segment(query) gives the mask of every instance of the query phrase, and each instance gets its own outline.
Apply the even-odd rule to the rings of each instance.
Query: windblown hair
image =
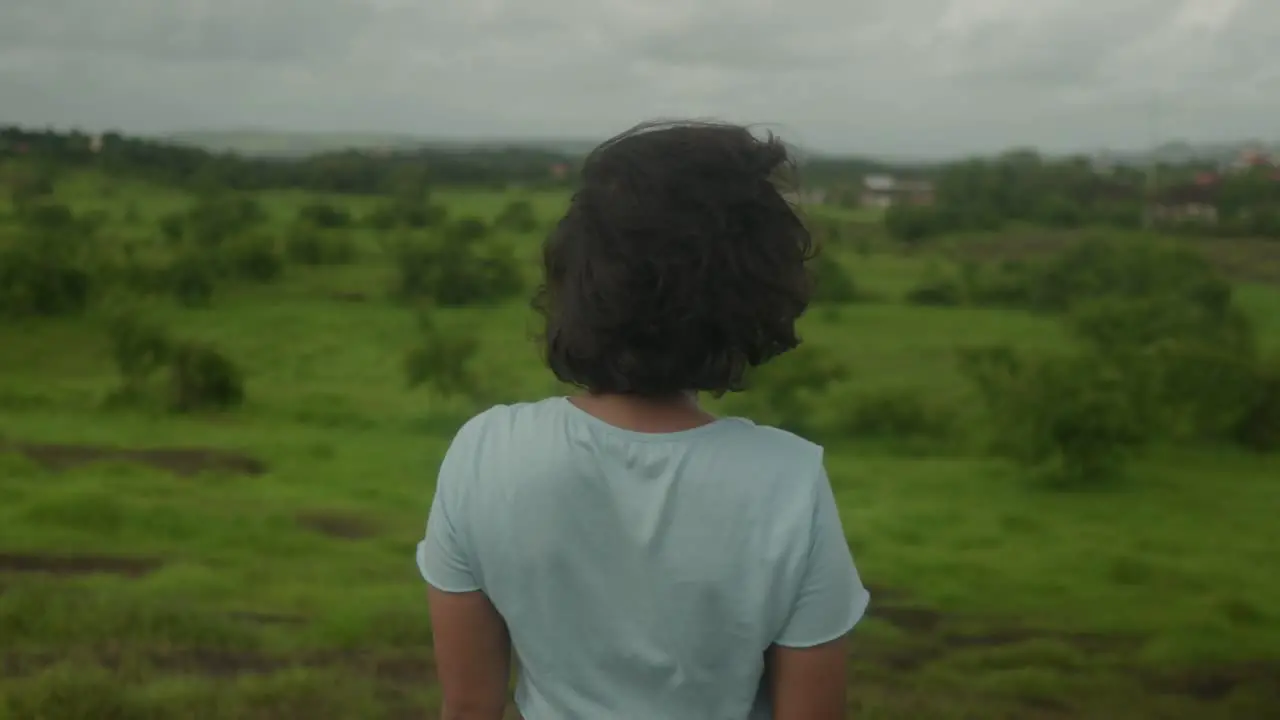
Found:
[[[547,365],[560,380],[594,392],[658,397],[685,391],[706,391],[717,395],[743,389],[745,372],[799,345],[795,324],[808,306],[812,284],[806,264],[813,255],[812,237],[778,186],[793,166],[784,143],[771,134],[758,139],[745,127],[720,123],[680,122],[641,125],[603,143],[584,160],[580,185],[566,213],[543,244],[544,280],[533,303],[545,319],[544,340]]]

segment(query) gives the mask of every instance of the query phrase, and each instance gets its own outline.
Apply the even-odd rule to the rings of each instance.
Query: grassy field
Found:
[[[233,414],[182,417],[102,407],[117,380],[99,315],[0,326],[0,719],[430,718],[437,706],[424,587],[411,561],[431,497],[434,471],[453,430],[472,407],[405,386],[401,359],[413,340],[414,316],[384,298],[392,269],[366,235],[367,252],[356,265],[316,269],[290,266],[280,283],[221,290],[210,309],[193,310],[157,300],[147,312],[189,337],[212,341],[247,368],[249,401]],[[1006,465],[964,448],[913,453],[850,435],[827,439],[830,470],[853,549],[874,595],[870,617],[857,629],[850,692],[859,718],[1257,718],[1280,716],[1280,561],[1275,518],[1280,507],[1280,460],[1223,449],[1158,448],[1139,461],[1131,482],[1114,490],[1059,494],[1031,489]],[[911,307],[897,301],[939,257],[873,251],[839,258],[881,302],[817,309],[803,323],[806,341],[830,350],[849,371],[831,402],[868,387],[910,387],[964,411],[968,396],[951,359],[955,346],[990,341],[1053,348],[1065,342],[1053,320],[1007,310]],[[480,372],[505,400],[532,399],[561,391],[538,363],[529,310],[515,304],[443,312],[446,320],[481,333]],[[154,234],[155,219],[185,202],[179,193],[85,177],[59,187],[72,206],[110,214],[110,238]],[[1240,294],[1272,347],[1280,346],[1280,290],[1247,284]],[[436,193],[453,215],[493,216],[507,198],[500,193]],[[262,198],[277,218],[289,218],[308,197],[284,192]],[[533,204],[547,220],[564,203],[563,195],[536,195]],[[519,241],[532,278],[536,237]]]

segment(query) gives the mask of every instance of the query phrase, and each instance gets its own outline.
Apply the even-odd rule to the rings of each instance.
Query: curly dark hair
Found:
[[[746,372],[800,345],[794,324],[810,303],[811,281],[807,263],[815,253],[809,232],[779,187],[793,165],[785,145],[771,133],[760,139],[742,126],[705,122],[645,123],[608,140],[589,154],[581,170],[581,184],[564,216],[543,244],[544,281],[533,303],[545,320],[543,340],[548,365],[558,379],[593,392],[658,397],[686,391],[705,391],[716,395],[743,389]]]

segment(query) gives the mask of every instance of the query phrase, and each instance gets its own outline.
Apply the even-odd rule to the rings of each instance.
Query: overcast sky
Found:
[[[1148,146],[1154,137],[1200,140],[1280,139],[1280,0],[0,0],[0,122],[147,132],[245,128],[406,133],[425,136],[598,138],[652,117],[706,116],[771,125],[790,141],[828,151],[915,155],[983,151],[1030,144],[1053,150]]]

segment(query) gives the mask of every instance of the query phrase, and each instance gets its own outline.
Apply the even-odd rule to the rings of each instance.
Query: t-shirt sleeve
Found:
[[[827,474],[823,471],[817,488],[808,554],[800,575],[800,583],[789,616],[774,642],[778,645],[795,648],[811,647],[835,640],[849,632],[865,614],[871,596],[863,584],[854,563],[837,509],[834,495]]]
[[[429,514],[425,536],[417,545],[417,565],[422,576],[431,586],[446,592],[472,592],[480,589],[464,527],[459,524],[463,519],[461,510],[467,487],[474,473],[471,460],[475,457],[474,441],[475,431],[474,420],[462,428],[452,442],[442,461]]]

